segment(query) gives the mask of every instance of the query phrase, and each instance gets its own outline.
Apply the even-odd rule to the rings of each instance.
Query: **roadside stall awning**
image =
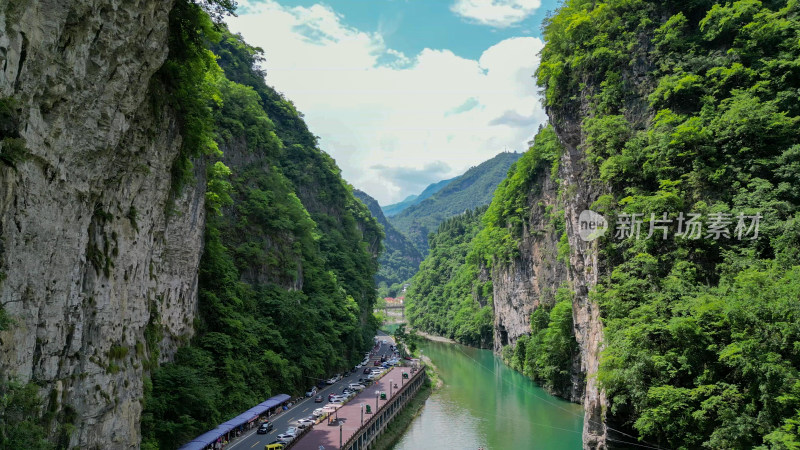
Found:
[[[197,437],[180,447],[179,450],[201,450],[212,444],[218,439],[234,429],[240,426],[255,420],[260,415],[272,408],[288,401],[291,397],[285,394],[281,394],[272,397],[241,414],[221,424],[214,429],[203,434]]]

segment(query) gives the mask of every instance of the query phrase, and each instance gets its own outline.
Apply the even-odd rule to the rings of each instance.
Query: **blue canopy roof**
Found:
[[[180,447],[179,450],[202,450],[230,431],[253,420],[271,408],[289,400],[291,396],[284,394],[280,394],[272,397],[230,420],[221,424],[214,429],[203,434],[197,437]]]

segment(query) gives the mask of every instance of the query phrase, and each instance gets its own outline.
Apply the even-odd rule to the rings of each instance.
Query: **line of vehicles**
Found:
[[[286,431],[276,436],[276,440],[266,445],[265,450],[277,450],[296,439],[303,429],[313,426],[320,418],[333,413],[351,399],[359,392],[366,388],[366,384],[378,378],[393,366],[399,364],[400,360],[396,353],[391,358],[384,356],[377,358],[372,362],[371,353],[367,352],[362,362],[354,367],[349,373],[335,375],[328,380],[320,381],[317,386],[313,386],[305,393],[305,397],[313,397],[316,403],[324,403],[324,397],[317,392],[326,385],[332,385],[341,380],[344,376],[354,373],[363,368],[364,378],[359,378],[359,382],[350,383],[344,387],[341,394],[331,393],[327,396],[328,404],[315,410],[308,416],[295,421]],[[275,428],[271,422],[264,422],[257,430],[257,434],[267,434]],[[381,342],[385,344],[386,340]]]

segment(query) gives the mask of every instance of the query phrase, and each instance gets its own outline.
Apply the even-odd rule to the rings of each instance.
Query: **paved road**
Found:
[[[301,437],[292,450],[340,449],[340,442],[347,442],[358,430],[361,426],[362,416],[365,423],[373,416],[366,414],[362,415],[362,405],[371,407],[373,415],[379,412],[378,406],[382,408],[395,396],[400,389],[393,388],[394,385],[399,387],[404,384],[401,375],[404,371],[410,373],[409,367],[394,367],[375,383],[360,393],[335,412],[341,426],[329,426],[324,422],[314,426],[309,433]],[[378,400],[377,395],[381,390],[387,394],[387,400]]]
[[[330,392],[340,393],[350,383],[357,382],[359,378],[367,376],[362,373],[363,368],[337,382],[318,390],[318,394],[324,397],[323,403],[315,403],[313,398],[307,398],[296,404],[289,409],[270,419],[274,425],[273,431],[267,434],[257,434],[254,429],[226,447],[226,450],[234,449],[239,450],[263,450],[265,445],[275,440],[277,435],[281,434],[288,428],[289,424],[310,415],[313,410],[327,404],[327,397]],[[394,343],[393,339],[385,333],[378,331],[378,340],[386,340],[387,344],[381,345],[376,355],[390,355],[389,345]]]

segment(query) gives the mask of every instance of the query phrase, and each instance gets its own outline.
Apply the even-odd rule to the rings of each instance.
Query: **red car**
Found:
[[[379,366],[381,364],[380,360],[375,360],[374,362],[374,366]]]

